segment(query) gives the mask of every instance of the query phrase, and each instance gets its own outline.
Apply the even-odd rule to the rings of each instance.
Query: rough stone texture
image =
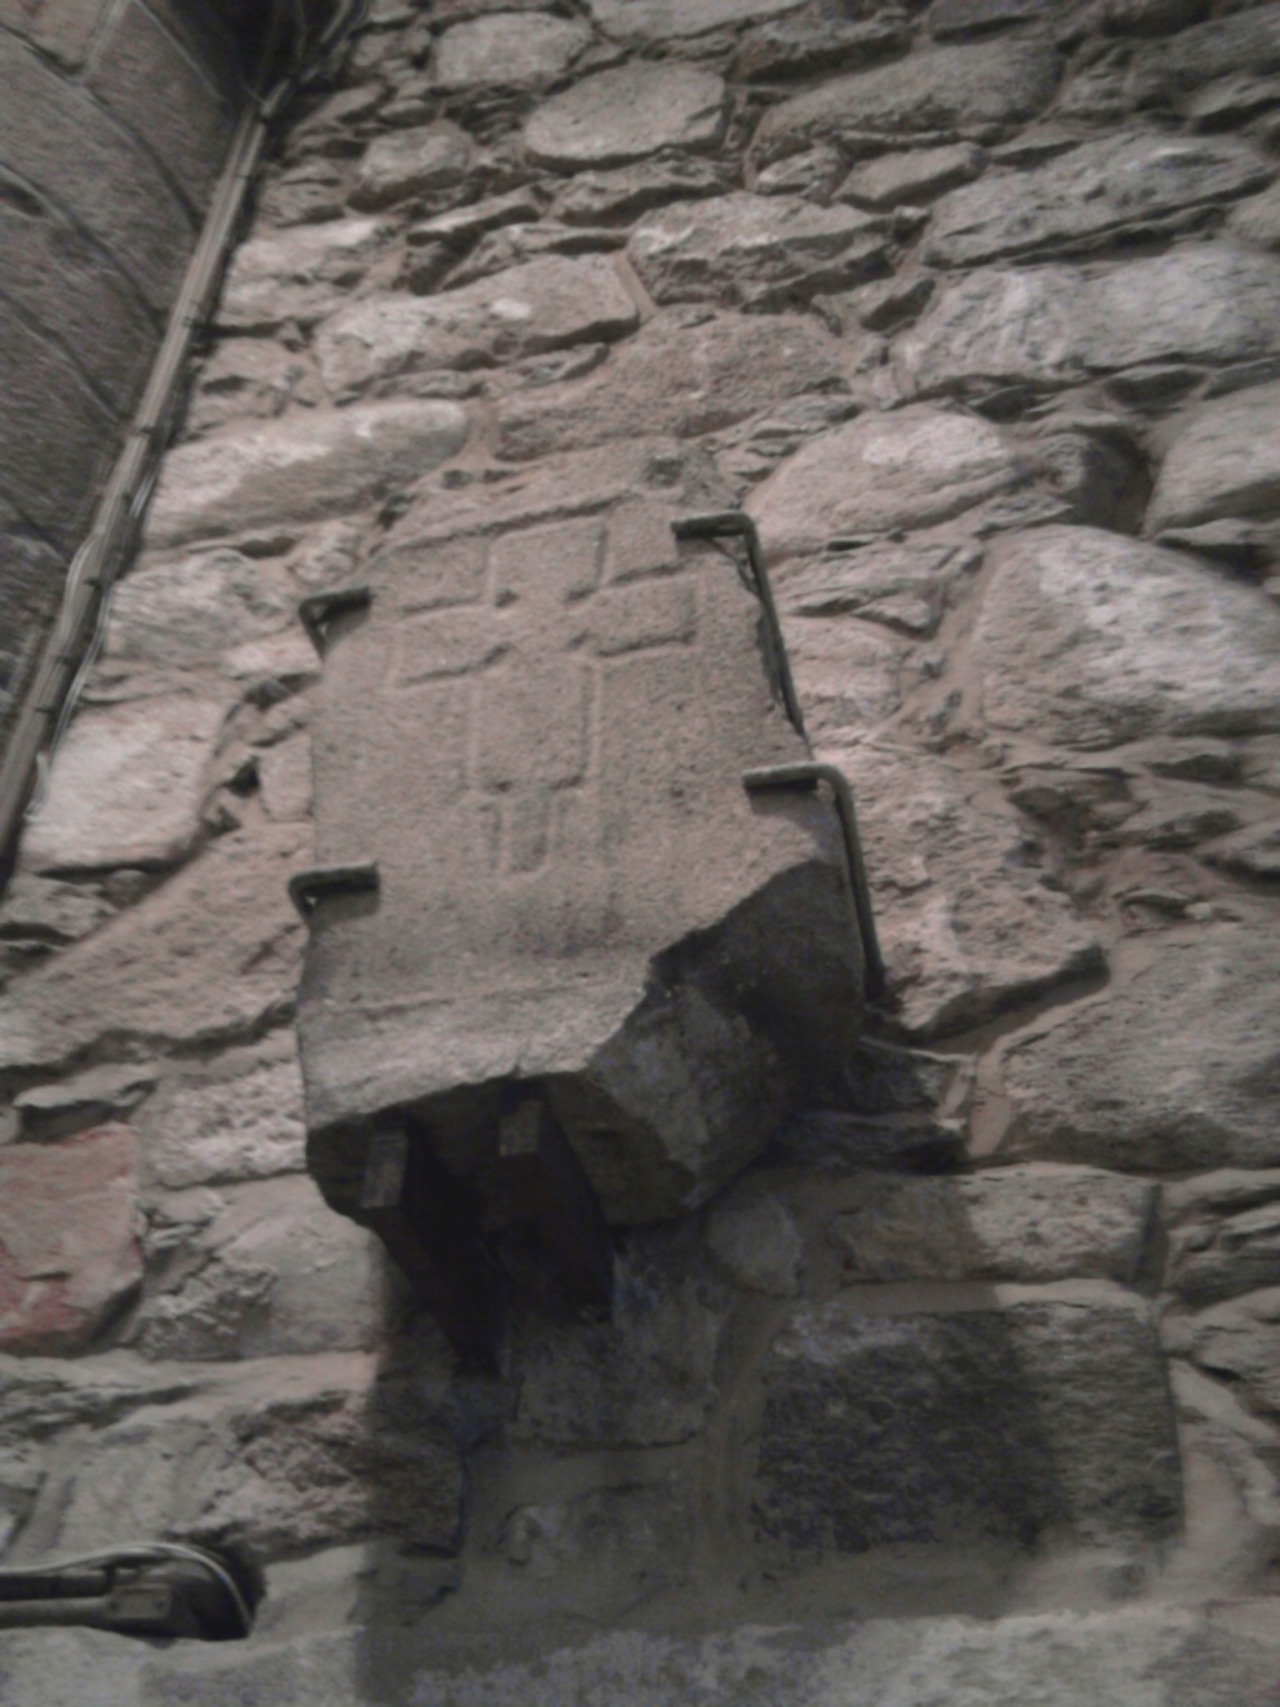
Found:
[[[731,187],[731,174],[722,162],[697,156],[688,157],[675,152],[666,152],[640,165],[608,171],[578,173],[559,190],[550,208],[553,216],[568,223],[593,225],[601,221],[635,217],[652,207],[673,200],[716,194]]]
[[[551,82],[563,74],[591,39],[591,32],[580,23],[535,13],[526,16],[512,15],[480,18],[456,25],[438,38],[431,70],[433,84],[439,89],[451,91],[506,81],[517,82],[523,87]]]
[[[773,1343],[764,1366],[766,1401],[761,1427],[754,1516],[763,1533],[792,1547],[857,1552],[885,1543],[959,1541],[997,1534],[1028,1544],[1038,1536],[1064,1530],[1096,1544],[1173,1534],[1179,1518],[1177,1450],[1158,1348],[1142,1301],[1096,1282],[1054,1292],[1001,1289],[966,1309],[874,1314],[850,1300],[800,1308]]]
[[[152,548],[173,547],[263,526],[286,527],[355,509],[403,487],[460,450],[467,436],[467,416],[455,403],[402,401],[368,404],[341,411],[321,411],[262,427],[242,429],[178,448],[168,458],[147,517],[147,541]]]
[[[1129,972],[1110,992],[1022,1033],[1002,1056],[1005,1086],[1016,1112],[1013,1147],[1035,1154],[1105,1166],[1161,1172],[1227,1164],[1245,1167],[1275,1166],[1280,1158],[1280,1140],[1274,1118],[1274,1010],[1280,962],[1273,939],[1261,929],[1216,925],[1202,936],[1165,939],[1160,957]]]
[[[885,67],[831,79],[768,110],[757,134],[755,147],[764,159],[776,158],[816,141],[837,140],[856,151],[861,137],[901,138],[914,135],[957,135],[983,140],[990,134],[1031,119],[1051,100],[1058,78],[1059,62],[1050,45],[1037,41],[1017,41],[982,48],[948,47],[920,51]]]
[[[352,206],[362,209],[382,209],[411,197],[450,191],[461,183],[473,164],[474,146],[470,138],[453,125],[444,123],[382,136],[371,144],[361,161],[351,199]]]
[[[1079,1707],[1083,1701],[1122,1701],[1142,1707],[1211,1707],[1216,1697],[1239,1707],[1271,1707],[1278,1651],[1268,1601],[1262,1600],[1202,1608],[1168,1607],[1010,1616],[994,1621],[965,1617],[747,1626],[699,1638],[627,1629],[591,1635],[529,1660],[498,1657],[479,1648],[446,1655],[420,1635],[363,1629],[306,1636],[289,1644],[264,1642],[162,1652],[124,1638],[83,1631],[16,1632],[0,1637],[0,1673],[13,1699],[38,1700],[45,1689],[99,1707],[87,1690],[97,1686],[111,1707],[202,1706],[211,1696],[306,1700],[313,1707],[344,1707],[369,1689],[428,1700],[436,1707],[610,1707],[643,1700],[645,1707],[684,1707],[701,1692],[748,1700],[763,1689],[775,1707],[895,1707],[905,1687],[921,1702],[948,1699],[958,1707]]]
[[[1160,229],[1179,212],[1221,202],[1264,186],[1274,169],[1246,145],[1233,140],[1142,135],[1118,136],[1085,144],[1048,163],[1021,173],[993,172],[979,182],[956,190],[937,205],[925,250],[927,259],[943,267],[970,266],[1001,259],[1072,254],[1102,246],[1120,231],[1133,236]]]
[[[195,1217],[199,1229],[166,1264],[147,1294],[130,1330],[129,1341],[148,1358],[187,1361],[257,1358],[311,1352],[366,1350],[378,1342],[383,1326],[384,1256],[375,1236],[332,1214],[309,1179],[277,1179],[224,1189],[217,1207]],[[184,1218],[180,1198],[168,1200],[164,1219],[181,1225]]]
[[[1229,735],[1280,727],[1280,675],[1275,665],[1280,619],[1253,588],[1205,572],[1194,560],[1092,529],[1047,528],[1001,541],[991,549],[996,569],[987,586],[974,636],[974,655],[982,676],[983,710],[989,725],[1090,750],[1158,734]]]
[[[672,443],[622,447],[613,467],[632,471],[626,500],[607,509],[592,459],[563,459],[554,521],[504,528],[493,506],[483,535],[465,521],[406,534],[374,567],[374,606],[330,645],[316,730],[317,854],[325,864],[377,858],[382,878],[377,907],[333,912],[312,935],[299,1011],[314,1167],[334,1204],[352,1205],[368,1137],[357,1128],[383,1110],[411,1103],[443,1134],[436,1147],[467,1180],[494,1168],[498,1087],[506,1079],[541,1084],[609,1219],[635,1223],[669,1216],[699,1204],[761,1148],[802,1082],[820,1083],[851,1041],[861,974],[825,806],[814,798],[754,802],[740,782],[748,767],[803,759],[806,749],[775,697],[761,645],[759,603],[716,548],[681,558],[670,529],[691,474]],[[424,756],[407,777],[400,756],[411,748]]]
[[[309,406],[325,401],[310,361],[293,352],[259,338],[223,340],[201,370],[186,418],[187,436],[194,438],[231,422],[256,418],[271,419],[281,414],[292,401]]]
[[[539,164],[566,169],[622,166],[670,147],[711,148],[723,135],[726,92],[723,81],[712,73],[679,64],[640,62],[595,74],[541,105],[525,127],[524,138],[530,158]]]
[[[895,346],[895,366],[909,392],[923,394],[1006,385],[1054,386],[1082,380],[1092,371],[1129,368],[1181,359],[1226,364],[1264,355],[1277,348],[1276,317],[1280,307],[1280,272],[1275,263],[1226,244],[1206,244],[1123,265],[1091,277],[1072,267],[1058,266],[1021,270],[983,269],[943,288],[925,318]]]
[[[1190,526],[1225,517],[1274,517],[1280,510],[1280,385],[1254,387],[1203,407],[1177,435],[1162,465],[1148,515],[1147,527],[1154,532],[1164,528]]]
[[[1217,1305],[1196,1315],[1185,1328],[1191,1355],[1206,1371],[1238,1381],[1260,1408],[1280,1417],[1280,1287],[1269,1287]]]
[[[1166,1202],[1170,1226],[1169,1281],[1172,1289],[1197,1308],[1248,1292],[1280,1284],[1280,1169],[1249,1172],[1229,1168],[1167,1189]]]
[[[1239,239],[1272,251],[1280,250],[1280,186],[1274,185],[1262,194],[1238,203],[1226,221],[1228,230]]]
[[[1242,72],[1255,73],[1280,69],[1280,7],[1264,3],[1235,17],[1214,19],[1182,31],[1170,41],[1146,48],[1135,63],[1132,80],[1136,94],[1145,102],[1155,104],[1183,97],[1214,79]]]
[[[259,236],[240,247],[230,268],[218,308],[218,325],[229,331],[258,334],[275,330],[291,320],[305,326],[337,310],[386,247],[392,228],[387,220],[370,216],[302,226],[276,235]]]
[[[102,1127],[53,1144],[17,1144],[0,1149],[0,1353],[74,1353],[88,1347],[101,1327],[136,1291],[143,1277],[136,1200],[137,1142],[132,1132],[125,1127]]]
[[[288,876],[306,862],[302,836],[295,826],[255,839],[233,834],[219,839],[199,861],[170,880],[142,907],[129,912],[23,980],[21,992],[0,996],[0,1069],[49,1066],[124,1040],[180,1039],[189,1042],[235,1038],[290,1012],[297,975],[300,924],[284,893]]]
[[[190,851],[200,831],[200,815],[216,739],[225,717],[225,706],[203,699],[176,696],[143,700],[126,709],[85,713],[73,722],[51,768],[44,801],[23,842],[23,861],[30,870],[49,873],[128,866],[153,867],[174,864]]]
[[[320,327],[315,345],[324,383],[337,395],[349,395],[369,383],[426,370],[485,366],[632,330],[639,316],[611,261],[600,255],[577,259],[550,257],[534,260],[463,287],[429,297],[383,296],[342,309]]]
[[[227,1369],[194,1366],[180,1379],[157,1377],[145,1363],[116,1354],[92,1373],[99,1390],[68,1383],[61,1365],[7,1362],[0,1412],[0,1439],[46,1441],[43,1484],[22,1538],[23,1555],[32,1560],[110,1545],[123,1534],[247,1546],[261,1559],[377,1535],[395,1536],[411,1547],[450,1552],[458,1540],[463,1479],[461,1461],[441,1419],[404,1378],[380,1377],[374,1356],[334,1353],[322,1356],[260,1360]]]
[[[849,207],[820,208],[800,198],[778,196],[762,197],[739,192],[728,196],[673,204],[646,217],[634,231],[627,248],[632,264],[655,300],[662,303],[711,299],[750,305],[787,301],[793,295],[852,284],[886,270],[887,241],[880,221]]]
[[[517,392],[499,405],[499,444],[502,455],[521,459],[611,439],[669,432],[681,437],[718,430],[788,396],[841,386],[845,378],[845,355],[838,344],[812,320],[798,316],[746,316],[724,312],[708,320],[695,312],[679,310],[656,315],[588,377],[562,385]]]
[[[739,1286],[774,1297],[793,1297],[799,1294],[804,1252],[803,1236],[785,1205],[770,1196],[732,1187],[711,1206],[706,1227],[707,1246],[717,1263]]]
[[[244,1058],[228,1057],[218,1076],[190,1078],[173,1083],[165,1095],[149,1104],[140,1125],[147,1169],[164,1187],[175,1188],[230,1182],[301,1171],[305,1166],[305,1132],[301,1073],[291,1039],[283,1039],[267,1053]]]
[[[603,31],[613,39],[632,45],[660,45],[673,37],[694,37],[735,25],[751,23],[797,10],[806,0],[589,0],[590,15]]]
[[[903,542],[860,545],[857,549],[829,551],[826,555],[793,565],[779,579],[778,597],[783,611],[808,618],[852,615],[916,635],[929,636],[937,630],[948,596],[958,579],[981,563],[981,549],[971,544]]]
[[[929,1038],[975,1026],[1053,986],[1098,970],[1101,957],[1096,937],[1061,890],[1044,882],[1043,849],[1022,823],[1010,817],[990,786],[931,757],[864,742],[832,751],[853,785],[875,901],[880,936],[903,1023],[914,1037]]]
[[[957,144],[934,149],[924,149],[882,157],[854,170],[839,188],[838,195],[840,200],[875,210],[890,209],[901,204],[927,201],[942,193],[979,176],[985,164],[986,157],[983,150],[972,144]]]
[[[106,656],[165,665],[193,664],[217,659],[224,651],[274,633],[296,619],[296,593],[273,566],[230,549],[217,548],[181,558],[152,562],[134,570],[113,588],[106,639]]]
[[[809,6],[794,16],[783,16],[748,29],[740,39],[734,62],[735,74],[752,82],[811,76],[816,73],[869,65],[903,51],[910,40],[904,17],[892,12],[884,18],[848,19]]]
[[[755,518],[770,561],[822,549],[833,536],[887,532],[906,526],[919,527],[949,520],[983,501],[1020,484],[1025,477],[1022,463],[996,426],[975,417],[922,406],[881,415],[868,415],[816,438],[787,461],[752,494],[748,507]]]
[[[842,1252],[846,1278],[858,1281],[943,1280],[988,1280],[1036,1283],[1081,1279],[1107,1279],[1130,1285],[1136,1279],[1156,1208],[1156,1186],[1095,1169],[1034,1164],[986,1170],[972,1178],[920,1180],[869,1177],[855,1208],[841,1212],[832,1223],[832,1237]]]

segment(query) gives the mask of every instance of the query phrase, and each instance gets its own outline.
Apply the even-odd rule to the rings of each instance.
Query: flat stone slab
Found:
[[[322,904],[311,933],[299,1014],[313,1168],[332,1203],[350,1208],[358,1192],[370,1121],[401,1109],[432,1131],[436,1154],[468,1180],[496,1168],[497,1100],[504,1082],[540,1084],[610,1219],[659,1220],[702,1202],[760,1148],[794,1096],[796,1076],[837,1073],[858,1017],[860,971],[829,808],[814,794],[747,795],[742,772],[807,756],[770,683],[759,603],[718,546],[676,545],[670,522],[697,505],[697,468],[672,441],[640,441],[549,463],[467,493],[429,495],[405,517],[374,566],[371,607],[334,625],[314,732],[318,859],[323,865],[378,862],[379,895]]]
[[[1008,1146],[1018,1153],[1129,1170],[1178,1172],[1203,1168],[1280,1166],[1280,1142],[1274,1101],[1275,1013],[1280,994],[1280,947],[1274,933],[1254,927],[1224,926],[1163,944],[1159,958],[1132,968],[1121,964],[1110,993],[1071,1008],[1055,1022],[1036,1024],[1012,1040],[1002,1058],[1003,1081],[1016,1116]]]
[[[805,4],[807,0],[589,0],[589,13],[602,30],[613,39],[637,46],[663,44],[672,37],[687,38],[784,15]]]
[[[615,337],[635,328],[639,315],[611,260],[599,254],[580,258],[544,257],[427,298],[398,293],[370,298],[341,309],[321,325],[316,336],[316,356],[324,381],[334,395],[355,395],[373,382],[423,370],[484,367],[594,339]]]
[[[771,558],[781,559],[822,550],[833,537],[925,527],[951,519],[1026,480],[1023,463],[996,426],[975,416],[922,406],[879,414],[868,414],[812,439],[755,490],[748,503]]]
[[[675,203],[644,218],[628,241],[628,257],[654,300],[662,303],[710,300],[750,306],[797,290],[842,289],[887,270],[888,238],[886,221],[848,206],[819,207],[797,196],[763,196],[738,191],[727,196]]]
[[[502,455],[521,459],[622,438],[669,433],[680,437],[717,431],[799,393],[838,388],[846,382],[846,353],[812,316],[720,314],[708,319],[688,309],[658,313],[612,351],[607,360],[587,377],[558,386],[524,389],[503,400],[498,407],[499,444]]]
[[[898,1707],[904,1696],[919,1702],[957,1701],[957,1679],[963,1679],[962,1707],[1081,1707],[1084,1702],[1122,1702],[1143,1707],[1205,1707],[1214,1692],[1234,1707],[1272,1707],[1279,1651],[1273,1599],[1194,1606],[1131,1607],[1092,1613],[1060,1612],[986,1620],[964,1617],[733,1627],[693,1637],[631,1629],[599,1633],[529,1658],[445,1644],[429,1620],[420,1632],[361,1626],[293,1640],[171,1646],[167,1651],[123,1637],[76,1630],[0,1634],[0,1673],[10,1698],[29,1707],[62,1707],[68,1701],[88,1702],[89,1679],[110,1707],[151,1707],[206,1698],[309,1702],[312,1707],[346,1707],[368,1697],[371,1667],[383,1698],[428,1701],[435,1707],[604,1707],[686,1707],[699,1696],[747,1702],[762,1692],[772,1707]]]
[[[1067,264],[1021,269],[981,268],[941,290],[921,322],[894,345],[894,368],[908,394],[970,393],[1013,384],[1044,388],[1080,382],[1095,373],[1173,361],[1227,365],[1269,354],[1280,347],[1280,266],[1273,260],[1225,242],[1182,246],[1169,254],[1128,263],[1091,275]]]
[[[351,200],[354,207],[365,210],[377,210],[414,196],[431,196],[449,192],[464,181],[474,161],[475,149],[471,138],[452,124],[443,123],[379,136],[370,145],[360,163]]]
[[[561,76],[592,39],[590,30],[581,23],[536,13],[528,15],[502,15],[476,18],[448,29],[435,41],[430,75],[434,88],[451,91],[496,83],[538,87]]]
[[[855,1553],[899,1543],[959,1543],[996,1535],[1026,1543],[1057,1532],[1094,1545],[1174,1535],[1182,1515],[1177,1445],[1160,1350],[1145,1301],[1102,1282],[1078,1282],[1054,1288],[976,1290],[968,1304],[903,1305],[878,1310],[872,1289],[796,1311],[767,1354],[754,1512],[758,1534],[797,1548]]]
[[[200,815],[217,738],[227,711],[225,704],[185,696],[164,695],[105,710],[88,710],[72,723],[51,769],[42,807],[23,837],[21,859],[25,869],[49,873],[130,866],[155,867],[173,864],[190,851],[200,831]]]
[[[306,327],[344,302],[394,235],[394,226],[384,218],[367,216],[298,227],[250,239],[236,249],[215,314],[220,329],[245,333],[260,333],[277,329],[290,319]]]
[[[142,1281],[141,1222],[137,1200],[138,1141],[128,1127],[110,1126],[77,1134],[58,1143],[14,1144],[0,1149],[0,1352],[63,1355],[85,1350],[104,1321],[136,1290]]]
[[[978,182],[955,190],[937,205],[925,248],[926,259],[939,266],[966,267],[1005,258],[1069,254],[1103,246],[1121,232],[1136,234],[1162,229],[1177,213],[1220,202],[1264,187],[1275,170],[1246,144],[1229,139],[1139,134],[1112,136],[1084,144],[1043,165],[1024,171],[993,171]]]
[[[266,425],[231,431],[169,451],[147,516],[146,541],[152,547],[173,547],[264,526],[282,527],[320,519],[364,506],[423,475],[462,448],[468,433],[467,414],[455,403],[435,401],[396,401],[358,405],[345,410],[315,410]]]
[[[814,142],[841,141],[856,152],[862,138],[891,139],[899,148],[904,136],[982,139],[1033,118],[1052,99],[1061,63],[1053,48],[1045,42],[1023,40],[974,46],[922,49],[901,60],[868,71],[826,79],[820,87],[781,102],[766,113],[752,146],[766,161],[790,154]]]
[[[1038,1283],[1084,1278],[1134,1283],[1155,1214],[1157,1189],[1155,1184],[1092,1168],[1034,1164],[985,1170],[971,1177],[915,1180],[872,1176],[859,1188],[857,1206],[838,1214],[830,1236],[844,1254],[844,1272],[851,1281],[978,1280]]]
[[[722,78],[711,72],[674,62],[638,62],[592,75],[539,105],[525,127],[524,140],[529,157],[537,164],[568,169],[623,166],[669,147],[711,148],[722,138],[725,121],[726,91]]]
[[[1095,749],[1161,734],[1208,735],[1244,734],[1280,728],[1280,615],[1256,588],[1206,570],[1196,559],[1095,529],[1050,527],[1002,539],[991,550],[996,563],[974,631],[973,654],[980,673],[983,713],[990,727],[1072,747]]]
[[[1280,384],[1249,389],[1203,407],[1177,433],[1162,465],[1148,513],[1147,524],[1149,531],[1196,525],[1226,517],[1274,517],[1280,510]]]

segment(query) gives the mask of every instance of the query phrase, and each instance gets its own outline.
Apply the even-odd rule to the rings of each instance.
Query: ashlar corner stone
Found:
[[[317,903],[298,1010],[313,1171],[333,1206],[359,1216],[373,1131],[393,1124],[448,1174],[487,1202],[493,1227],[519,1219],[518,1148],[503,1098],[536,1094],[559,1127],[608,1222],[637,1223],[673,1217],[703,1202],[760,1150],[795,1098],[841,1070],[858,1021],[861,968],[831,810],[813,791],[745,789],[744,771],[809,758],[775,691],[760,604],[725,547],[675,539],[672,523],[699,503],[700,464],[668,440],[641,440],[537,464],[477,492],[428,495],[405,518],[374,566],[371,606],[333,623],[314,735],[318,859],[324,866],[376,861],[379,889]]]

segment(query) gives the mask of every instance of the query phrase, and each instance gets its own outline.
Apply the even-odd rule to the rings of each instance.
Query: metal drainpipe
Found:
[[[140,406],[95,513],[91,529],[72,560],[58,614],[0,768],[0,896],[12,875],[23,818],[29,808],[36,771],[49,763],[96,651],[112,583],[145,513],[160,457],[166,447],[169,418],[196,334],[204,324],[273,120],[295,91],[307,66],[329,51],[361,20],[367,0],[340,0],[328,24],[316,33],[307,28],[305,0],[286,0],[276,5],[261,58],[260,75],[270,69],[289,13],[295,34],[289,64],[266,95],[250,92],[248,107],[237,127],[215,195],[172,312]]]

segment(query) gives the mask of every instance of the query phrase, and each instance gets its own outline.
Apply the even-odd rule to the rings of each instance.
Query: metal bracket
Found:
[[[326,647],[326,625],[336,617],[346,612],[367,607],[372,601],[372,590],[366,585],[357,585],[323,591],[306,597],[298,604],[298,615],[315,647],[318,654],[323,657]]]
[[[812,789],[820,782],[826,782],[832,791],[840,824],[844,849],[846,880],[852,909],[863,952],[866,993],[874,1001],[887,994],[887,974],[879,945],[857,823],[853,794],[848,780],[836,766],[819,762],[803,762],[750,770],[742,774],[743,785],[751,792],[782,787]]]
[[[331,894],[354,892],[376,892],[380,886],[380,875],[376,863],[325,866],[304,870],[293,875],[287,883],[289,897],[304,922],[309,923],[320,900]]]
[[[728,510],[694,515],[674,520],[672,526],[676,539],[709,539],[740,536],[745,542],[754,591],[763,608],[773,656],[773,666],[788,717],[802,737],[807,738],[802,712],[792,677],[781,626],[768,575],[758,531],[752,518],[742,511]]]
[[[16,1569],[0,1568],[0,1629],[77,1625],[143,1637],[189,1637],[206,1640],[236,1639],[250,1635],[257,1593],[224,1558],[205,1549],[176,1543],[144,1543],[118,1547],[102,1553]]]

